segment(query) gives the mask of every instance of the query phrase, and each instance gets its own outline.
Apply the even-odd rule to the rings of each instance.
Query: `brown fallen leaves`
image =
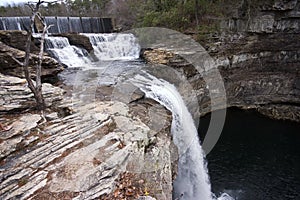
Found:
[[[133,173],[126,172],[122,174],[121,174],[116,184],[116,188],[115,189],[111,194],[100,197],[101,200],[112,200],[110,199],[119,200],[134,200],[141,196],[149,195],[149,194],[146,187],[145,186],[145,181],[143,180],[138,180]]]

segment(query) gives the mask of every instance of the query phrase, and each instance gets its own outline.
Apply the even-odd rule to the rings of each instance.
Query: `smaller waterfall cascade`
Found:
[[[45,45],[46,51],[61,62],[69,67],[84,67],[90,64],[91,62],[89,58],[88,57],[88,53],[86,50],[78,48],[78,47],[71,45],[70,44],[67,38],[63,37],[46,37],[45,40]]]
[[[28,30],[30,23],[30,18],[28,17],[0,17],[1,24],[0,25],[0,30],[26,30],[26,27]]]
[[[133,34],[83,34],[90,38],[89,39],[94,49],[93,56],[92,56],[84,49],[71,45],[66,37],[54,37],[48,36],[45,40],[45,48],[48,53],[52,56],[57,59],[62,63],[69,67],[91,68],[97,68],[97,66],[103,65],[104,61],[130,60],[134,60],[139,58],[140,51],[140,47],[135,38]]]
[[[138,59],[139,57],[140,51],[140,47],[136,39],[133,34],[116,34],[112,33],[114,34],[83,34],[89,37],[90,41],[93,46],[95,55],[96,55],[99,60],[131,60]]]

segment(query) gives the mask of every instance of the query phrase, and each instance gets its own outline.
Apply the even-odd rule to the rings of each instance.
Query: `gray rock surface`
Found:
[[[30,108],[34,107],[35,101],[32,93],[28,87],[25,79],[21,79],[17,77],[7,76],[0,73],[0,95],[1,93],[0,102],[0,113],[7,113],[18,112],[26,110]],[[64,92],[63,90],[57,87],[53,87],[51,84],[45,83],[42,85],[43,91],[43,95],[45,99],[45,102],[48,107],[58,101],[62,100],[62,95]]]
[[[43,123],[39,113],[29,112],[22,114],[6,114],[2,112],[9,112],[13,109],[25,108],[32,97],[27,88],[23,79],[1,75],[0,83],[2,95],[5,99],[0,116],[0,120],[3,125],[12,128],[7,131],[1,131],[0,138],[0,150],[1,154],[0,161],[0,199],[11,199],[104,199],[109,195],[115,195],[113,199],[121,199],[121,197],[134,198],[145,195],[150,195],[158,199],[171,199],[172,189],[172,161],[171,157],[172,143],[170,133],[171,114],[164,107],[156,108],[169,119],[161,130],[150,129],[148,118],[142,114],[148,110],[146,105],[157,104],[155,101],[137,100],[131,105],[113,101],[103,101],[95,103],[88,103],[79,99],[75,96],[62,100],[62,89],[51,86],[44,88],[49,105],[55,101],[55,105],[45,111],[45,115],[48,121]],[[125,179],[127,190],[119,193],[120,182]],[[15,97],[20,97],[17,101],[13,101]],[[126,181],[126,174],[131,174]]]
[[[263,1],[259,2],[243,1],[242,5],[236,8],[237,13],[244,13],[239,15],[236,15],[232,18],[226,19],[222,21],[221,25],[221,29],[224,31],[238,32],[259,33],[283,32],[294,33],[299,33],[300,29],[299,15],[300,3],[298,0],[276,0],[274,1]]]

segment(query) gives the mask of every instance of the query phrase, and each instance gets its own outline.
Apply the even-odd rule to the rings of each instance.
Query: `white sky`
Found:
[[[4,5],[16,3],[16,4],[19,3],[25,3],[29,1],[23,0],[0,0],[0,6],[4,6]]]
[[[27,3],[28,2],[35,2],[38,0],[0,0],[0,6],[4,6],[10,4]],[[53,0],[49,0],[48,2],[55,1]],[[47,3],[47,0],[46,1]]]

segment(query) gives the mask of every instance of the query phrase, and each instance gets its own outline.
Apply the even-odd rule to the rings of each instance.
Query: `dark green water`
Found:
[[[221,192],[226,192],[236,199],[241,200],[266,200],[281,199],[283,200],[290,199],[300,200],[300,124],[284,121],[272,120],[261,115],[253,111],[244,111],[237,109],[228,109],[225,125],[220,138],[213,150],[207,156],[209,173],[213,192],[218,196]],[[210,114],[201,119],[199,129],[201,139],[206,132],[210,118]]]

